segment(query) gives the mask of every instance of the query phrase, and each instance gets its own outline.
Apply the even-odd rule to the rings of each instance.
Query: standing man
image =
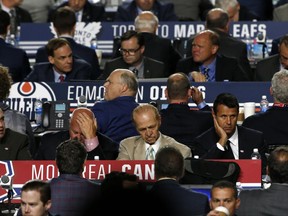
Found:
[[[231,81],[248,81],[249,77],[240,66],[237,59],[224,56],[219,54],[218,52],[220,44],[219,35],[213,31],[209,30],[205,30],[198,33],[194,38],[192,45],[192,56],[179,61],[176,70],[179,72],[183,72],[188,75],[191,80],[196,82],[200,82]]]
[[[51,199],[52,203],[51,212],[53,213],[57,213],[62,216],[67,216],[71,215],[80,216],[90,216],[95,214],[94,209],[99,204],[100,192],[100,185],[87,179],[82,176],[87,155],[87,152],[83,144],[77,140],[72,139],[65,141],[58,146],[56,150],[56,164],[58,168],[60,174],[58,177],[51,179],[50,183],[51,189]]]
[[[96,54],[95,50],[83,45],[76,43],[73,38],[75,33],[76,25],[76,21],[75,12],[68,6],[64,6],[66,7],[61,7],[55,11],[52,20],[54,29],[56,33],[58,38],[65,38],[70,44],[74,57],[83,59],[91,65],[92,69],[91,80],[95,80],[101,73],[97,55]],[[43,62],[48,62],[48,56],[45,47],[41,47],[37,50],[36,59],[36,63]]]
[[[194,139],[193,144],[195,154],[200,156],[201,158],[210,159],[251,159],[251,155],[254,148],[258,148],[260,155],[261,153],[262,167],[262,173],[265,174],[266,172],[266,157],[265,153],[267,152],[266,144],[264,141],[264,137],[262,132],[258,131],[252,129],[237,125],[237,120],[239,112],[239,104],[237,98],[233,95],[229,93],[220,93],[217,97],[214,102],[213,107],[213,112],[214,126]]]
[[[137,78],[158,78],[165,77],[164,64],[161,62],[150,58],[143,55],[145,49],[144,38],[142,34],[137,32],[133,30],[129,30],[122,35],[120,41],[121,39],[121,47],[119,50],[122,56],[111,60],[106,62],[102,76],[99,78],[105,79],[109,76],[112,71],[119,68],[123,68],[128,69],[132,71],[136,74]]]
[[[129,137],[121,141],[119,150],[119,154],[117,160],[155,160],[155,155],[160,148],[167,146],[171,146],[176,148],[180,151],[184,158],[191,157],[191,149],[185,145],[178,142],[174,139],[161,133],[159,130],[161,123],[161,117],[156,107],[152,105],[148,104],[143,104],[145,105],[140,105],[133,110],[132,116],[134,124],[137,130],[140,135]]]
[[[138,83],[137,79],[135,75],[132,71],[125,69],[115,69],[109,76],[106,80],[104,84],[105,91],[104,94],[104,101],[97,101],[91,109],[94,114],[97,121],[97,125],[98,131],[106,135],[119,144],[122,139],[132,136],[139,135],[135,128],[133,124],[131,116],[133,109],[139,105],[135,100],[138,89]]]
[[[280,146],[275,149],[268,157],[267,173],[270,177],[271,181],[271,185],[269,188],[265,189],[245,190],[241,191],[240,195],[241,203],[240,207],[237,212],[236,212],[238,216],[255,215],[273,215],[282,216],[287,215],[288,209],[287,203],[288,199],[287,192],[288,194],[288,172],[287,174],[288,166],[288,146]]]
[[[160,211],[162,215],[173,216],[180,216],[205,215],[210,211],[208,199],[206,195],[192,191],[182,187],[179,183],[179,179],[183,177],[185,168],[184,167],[184,160],[183,156],[180,151],[176,148],[171,146],[167,146],[159,149],[156,155],[154,170],[156,181],[153,185],[150,191],[148,192],[153,201],[155,198],[155,209]]]
[[[46,46],[46,50],[48,57],[49,62],[38,63],[34,65],[34,67],[30,74],[25,78],[25,81],[36,82],[66,82],[72,80],[90,80],[92,69],[90,65],[86,61],[79,59],[73,58],[72,52],[70,44],[66,39],[62,38],[52,38]]]
[[[22,214],[19,214],[20,212],[16,215],[31,216],[31,215],[35,216],[58,216],[56,215],[52,215],[49,211],[51,207],[52,203],[51,202],[51,189],[49,183],[39,180],[30,180],[25,183],[21,189],[21,210]]]

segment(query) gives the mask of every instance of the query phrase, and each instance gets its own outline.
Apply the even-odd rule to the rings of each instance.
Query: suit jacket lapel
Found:
[[[146,158],[146,154],[145,143],[143,139],[141,138],[138,139],[136,139],[134,144],[130,143],[135,146],[133,146],[135,149],[134,154],[134,158],[139,158],[141,160],[145,160]]]

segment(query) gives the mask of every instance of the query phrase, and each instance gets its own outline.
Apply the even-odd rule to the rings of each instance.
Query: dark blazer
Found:
[[[135,102],[135,98],[131,96],[122,96],[109,101],[97,101],[91,109],[97,119],[98,131],[104,134],[112,139],[118,143],[125,138],[133,136],[139,135],[135,128],[134,124],[132,122],[132,112],[139,104]]]
[[[25,51],[19,48],[17,48],[7,43],[1,38],[0,39],[0,64],[9,68],[9,74],[12,76],[13,82],[19,82],[23,81],[26,76],[31,72],[31,69],[28,57]]]
[[[73,54],[76,58],[80,58],[84,60],[90,64],[92,68],[91,79],[92,80],[96,80],[96,79],[101,73],[100,67],[99,65],[98,58],[96,54],[95,50],[92,49],[86,46],[80,44],[76,42],[75,41],[74,39],[66,37],[62,37],[69,41]],[[45,47],[41,47],[37,50],[36,59],[36,63],[44,62],[48,62],[48,56],[46,52]]]
[[[154,203],[156,210],[161,209],[162,215],[173,216],[187,216],[206,215],[210,210],[208,198],[206,195],[184,188],[176,181],[171,179],[167,179],[163,180],[159,180],[155,182],[151,189],[148,193],[152,200],[154,200]],[[150,203],[153,204],[153,202]]]
[[[100,193],[100,185],[79,175],[71,174],[60,174],[60,177],[54,178],[50,181],[51,191],[51,201],[53,202],[53,206],[49,211],[52,213],[56,213],[62,216],[88,216],[95,215],[94,209],[99,205]]]
[[[161,117],[161,125],[159,130],[164,134],[169,136],[175,139],[175,140],[188,146],[191,148],[191,145],[194,138],[207,130],[213,126],[213,120],[211,112],[205,111],[191,110],[187,104],[169,104],[167,108],[160,111]]]
[[[26,10],[20,7],[16,6],[15,8],[16,12],[16,26],[19,26],[21,22],[22,23],[29,23],[33,22],[32,19],[32,18],[29,12]]]
[[[33,69],[29,75],[25,78],[25,81],[36,82],[55,82],[54,77],[53,65],[48,62],[42,62],[44,63],[39,63],[35,64]],[[73,63],[72,71],[68,73],[66,73],[65,81],[76,80],[90,80],[90,76],[92,72],[91,66],[85,61],[81,59],[75,59],[74,58]]]
[[[141,33],[144,37],[144,39],[145,49],[143,55],[145,56],[164,63],[165,67],[165,76],[169,76],[170,74],[175,73],[177,63],[181,58],[181,56],[173,47],[170,39],[159,37],[159,36],[154,34],[154,33],[143,32]],[[115,37],[113,46],[115,51],[113,58],[117,58],[117,57],[121,56],[119,49],[121,46],[120,38],[116,39]],[[157,50],[157,52],[154,51]]]
[[[244,120],[242,125],[246,127],[250,128],[263,132],[264,138],[268,145],[278,145],[283,144],[288,145],[288,129],[287,125],[288,113],[288,108],[286,107],[280,108],[282,107],[274,107],[274,106],[270,108],[264,113],[260,113],[252,116],[250,116]]]
[[[177,21],[178,19],[174,11],[174,5],[171,3],[162,3],[156,0],[155,1],[152,10],[153,13],[158,17],[159,21]],[[123,5],[119,6],[115,15],[115,21],[134,21],[138,14],[137,6],[135,2],[136,1],[130,1],[132,2],[121,4]]]
[[[235,58],[230,58],[223,55],[217,55],[216,60],[216,72],[215,77],[216,81],[222,81],[226,80],[233,81],[248,81],[250,80],[248,76],[243,70],[240,66]],[[176,70],[179,72],[183,72],[187,74],[188,74],[193,71],[199,71],[199,68],[200,64],[193,61],[193,56],[183,59],[178,62]]]
[[[12,130],[8,128],[6,128],[4,137],[0,140],[0,160],[32,160],[32,157],[29,150],[29,141],[28,136]]]
[[[144,65],[144,78],[160,78],[165,77],[165,72],[164,65],[163,63],[147,57],[143,57]],[[110,74],[110,73],[116,69],[120,68],[129,69],[130,65],[125,62],[122,57],[119,57],[117,58],[106,62],[103,73],[99,78],[100,79],[107,79],[107,78]]]
[[[243,41],[233,37],[226,33],[222,31],[220,31],[216,29],[211,29],[214,31],[218,33],[220,37],[219,55],[220,54],[226,56],[235,58],[237,59],[239,64],[242,68],[245,73],[249,76],[250,80],[254,80],[254,74],[252,74],[252,69],[251,69],[249,61],[247,57],[247,46]]]
[[[96,21],[96,22],[104,20],[105,8],[103,5],[96,4],[98,5],[90,3],[88,0],[87,0],[85,4],[83,9],[82,22],[92,22]],[[59,6],[49,11],[48,18],[47,22],[52,22],[53,18],[53,14],[58,8],[66,6],[69,6],[68,2],[64,2],[66,3],[63,3]]]
[[[267,153],[267,147],[264,138],[263,133],[252,129],[240,126],[237,126],[238,130],[238,135],[239,155],[239,159],[251,159],[251,155],[253,152],[253,148],[258,148],[260,155],[261,153],[262,167],[262,172],[266,173],[265,172],[266,166],[266,157],[265,153]],[[216,144],[219,140],[219,137],[216,132],[214,127],[211,128],[194,139],[192,146],[194,147],[194,151],[195,155],[199,155],[200,158],[209,159],[226,159],[223,157],[224,151],[219,150]]]
[[[57,146],[64,141],[70,139],[69,131],[68,130],[66,131],[61,131],[54,133],[48,133],[42,136],[41,139],[40,145],[37,153],[35,157],[36,160],[55,160]],[[106,136],[99,132],[97,132],[97,136],[99,141],[99,145],[95,149],[88,153],[87,159],[90,160],[94,160],[94,156],[99,156],[99,160],[113,160],[117,158],[118,154],[118,144]]]
[[[279,54],[275,54],[277,55],[273,55],[259,61],[256,66],[255,77],[255,81],[271,81],[271,80],[273,76],[276,72],[280,71],[280,58]]]
[[[288,209],[288,195],[287,197],[288,189],[288,184],[272,183],[270,187],[267,189],[242,190],[240,194],[241,205],[236,211],[237,216],[258,215],[272,215],[283,216],[287,215]]]

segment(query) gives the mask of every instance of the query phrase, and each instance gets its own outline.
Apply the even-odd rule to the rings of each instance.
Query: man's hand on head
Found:
[[[85,139],[91,139],[95,137],[96,137],[97,126],[96,121],[95,119],[91,119],[86,113],[79,113],[76,120],[79,125],[79,126],[81,129],[81,133],[84,135]]]

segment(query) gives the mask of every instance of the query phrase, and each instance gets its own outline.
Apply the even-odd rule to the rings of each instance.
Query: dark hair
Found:
[[[178,181],[184,174],[184,158],[180,151],[177,149],[173,147],[169,146],[165,146],[158,150],[155,157],[154,167],[156,180],[162,177],[172,177],[177,178]]]
[[[83,144],[79,141],[74,139],[70,139],[61,143],[56,149],[56,163],[60,173],[63,174],[80,174],[83,172],[83,168],[85,161],[87,157],[87,152]]]
[[[214,188],[219,188],[221,189],[228,188],[232,189],[234,193],[233,195],[236,200],[238,197],[238,193],[237,189],[236,184],[233,183],[229,181],[223,180],[221,180],[219,181],[214,184],[213,185],[210,192],[211,199],[212,197],[212,192]]]
[[[137,42],[140,47],[144,46],[144,35],[143,37],[142,33],[139,33],[133,30],[130,30],[126,32],[121,36],[120,40],[122,44],[123,41],[131,40],[130,39],[134,37],[137,39]]]
[[[190,83],[188,78],[186,74],[179,72],[181,73],[175,73],[172,75],[167,79],[167,83],[168,97],[171,99],[182,99],[186,97],[187,97],[187,92],[190,88]]]
[[[228,14],[224,10],[217,8],[216,8],[209,11],[206,17],[206,26],[208,29],[212,29],[217,28],[224,29],[228,23],[229,22],[229,18]],[[218,16],[217,17],[213,15],[213,16],[210,14],[214,12],[215,11],[219,12]]]
[[[22,187],[21,191],[23,192],[23,191],[27,192],[28,191],[38,191],[40,194],[40,199],[44,206],[50,199],[51,201],[51,191],[50,184],[47,182],[41,181],[43,180],[39,180],[35,179],[37,180],[30,180],[25,183]]]
[[[213,110],[216,115],[219,104],[220,105],[224,105],[230,108],[237,108],[238,113],[239,111],[239,104],[237,98],[233,95],[229,93],[220,93],[216,98],[213,105]]]
[[[283,44],[286,46],[284,47],[288,47],[288,34],[284,35],[284,36],[280,38],[279,46],[281,46]]]
[[[0,9],[0,33],[1,35],[6,34],[7,34],[7,28],[10,24],[10,17],[8,13],[3,10]]]
[[[54,26],[57,30],[58,31],[57,33],[61,34],[66,33],[71,31],[76,24],[76,18],[74,10],[68,6],[64,6],[66,7],[61,7],[54,12],[52,21]]]
[[[12,79],[9,73],[9,69],[6,67],[0,66],[0,87],[1,85],[0,92],[0,100],[6,100],[10,93],[11,83],[12,85]]]
[[[48,44],[45,46],[46,50],[48,56],[52,56],[53,58],[54,54],[54,51],[66,45],[69,45],[67,46],[71,47],[69,42],[66,39],[62,38],[54,38],[50,40],[49,40]]]
[[[270,178],[271,178],[272,183],[288,183],[288,147],[286,146],[280,146],[273,150],[270,154],[267,161],[268,169]]]

